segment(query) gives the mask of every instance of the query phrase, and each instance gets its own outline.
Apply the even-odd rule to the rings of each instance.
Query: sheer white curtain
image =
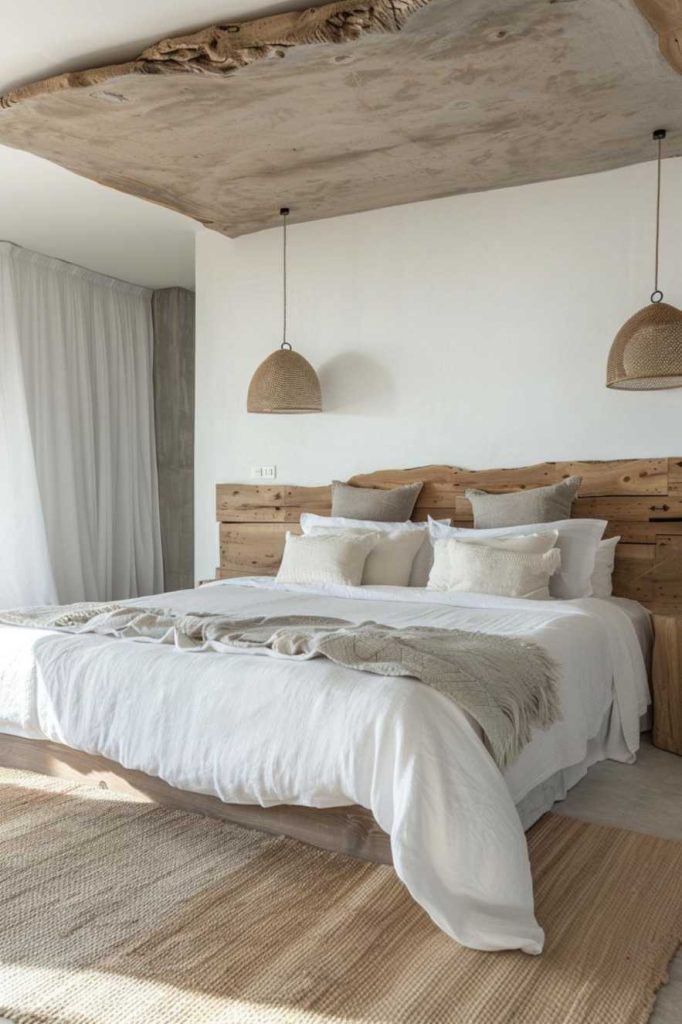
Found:
[[[0,243],[0,348],[2,355],[0,466],[6,499],[1,502],[2,548],[15,548],[11,563],[1,562],[0,606],[57,600],[61,602],[118,599],[162,590],[162,570],[153,411],[151,292],[6,243]],[[12,369],[5,379],[5,362]]]
[[[56,600],[56,591],[50,561],[35,464],[26,400],[12,272],[3,246],[0,255],[0,607],[52,603]]]

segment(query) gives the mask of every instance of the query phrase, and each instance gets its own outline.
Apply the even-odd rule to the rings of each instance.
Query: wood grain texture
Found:
[[[658,35],[659,45],[662,54],[669,63],[678,73],[682,74],[682,0],[635,0],[636,5]]]
[[[190,74],[228,76],[256,62],[285,56],[289,48],[314,44],[354,42],[365,34],[398,32],[412,13],[430,2],[426,0],[334,0],[324,5],[238,23],[214,24],[191,34],[163,39],[144,50],[136,59],[120,64],[101,66],[81,71],[69,72],[27,84],[8,93],[0,99],[0,107],[9,108],[42,96],[94,87],[132,75],[183,75]]]
[[[677,497],[682,496],[682,459],[669,458],[668,463],[668,494],[672,497]]]
[[[655,637],[652,670],[652,684],[654,709],[653,740],[655,746],[682,755],[682,614],[672,614],[654,613],[653,620]],[[682,808],[682,794],[680,798]]]
[[[327,850],[346,853],[360,859],[383,864],[392,864],[389,836],[379,828],[371,812],[357,805],[322,809],[284,805],[264,808],[257,805],[227,804],[215,797],[176,789],[160,779],[124,767],[103,757],[86,753],[46,740],[35,740],[0,734],[0,766],[38,772],[42,774],[65,778],[74,778],[140,799],[231,822],[277,835],[285,835]]]
[[[216,489],[216,512],[218,521],[233,522],[298,522],[302,508],[308,511],[324,515],[330,514],[331,506],[331,490],[329,486],[318,487],[272,486],[229,484],[219,484]]]
[[[538,0],[456,2],[447,0],[342,0],[247,22],[230,22],[232,4],[223,4],[224,21],[178,37],[159,40],[140,53],[133,22],[129,40],[118,40],[126,63],[92,68],[92,53],[81,54],[80,69],[19,87],[0,99],[0,142],[52,161],[90,179],[171,208],[231,237],[277,225],[280,204],[292,203],[292,221],[326,218],[448,195],[487,190],[606,170],[652,159],[651,131],[665,110],[666,156],[682,153],[682,110],[677,77],[659,54],[657,38],[630,0],[560,3]],[[146,4],[168,10],[169,36],[180,9],[177,4]]]
[[[498,492],[513,491],[556,483],[571,476],[580,475],[584,479],[580,492],[581,497],[628,495],[664,495],[668,493],[668,458],[628,460],[552,462],[536,464],[531,466],[485,470],[471,470],[443,465],[417,467],[400,470],[384,470],[368,474],[358,474],[349,481],[359,486],[392,487],[418,479],[426,482],[417,504],[428,504],[431,494],[440,492],[461,493],[469,487]]]
[[[299,523],[260,522],[236,524],[220,523],[220,564],[222,569],[240,576],[245,575],[275,575],[281,561],[287,532],[301,534]]]
[[[682,608],[682,458],[658,458],[603,461],[568,461],[490,470],[471,470],[443,465],[420,466],[407,469],[390,469],[352,477],[349,483],[366,487],[389,488],[421,479],[424,484],[412,518],[450,518],[458,526],[473,526],[471,503],[463,495],[468,487],[503,493],[551,484],[577,474],[584,479],[572,512],[576,517],[605,519],[608,525],[604,536],[622,536],[616,555],[614,593],[648,604]],[[220,562],[218,578],[277,574],[287,529],[296,530],[302,511],[328,515],[331,510],[331,487],[312,487],[223,484],[217,487],[217,518],[220,523]]]

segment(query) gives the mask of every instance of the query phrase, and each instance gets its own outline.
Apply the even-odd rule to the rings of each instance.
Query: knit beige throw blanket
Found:
[[[371,621],[355,624],[339,619],[310,616],[288,616],[234,620],[215,614],[181,614],[168,610],[116,605],[89,604],[0,612],[0,623],[106,635],[139,641],[174,645],[178,650],[230,652],[258,649],[273,656],[305,658],[323,657],[342,666],[387,677],[413,677],[451,699],[480,726],[489,749],[500,769],[514,760],[529,741],[534,728],[548,728],[560,717],[556,665],[541,647],[525,638],[428,627],[392,627]]]

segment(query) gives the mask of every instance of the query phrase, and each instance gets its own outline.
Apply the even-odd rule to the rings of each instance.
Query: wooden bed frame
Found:
[[[421,521],[429,515],[452,518],[458,525],[472,525],[471,508],[463,493],[467,486],[501,492],[545,485],[572,475],[582,475],[583,483],[573,510],[576,516],[608,519],[607,536],[621,536],[616,555],[614,594],[639,600],[652,610],[682,612],[682,457],[601,462],[546,463],[524,468],[476,471],[440,466],[384,471],[352,478],[350,482],[360,486],[387,488],[417,480],[425,481],[413,518]],[[380,829],[369,810],[357,806],[322,809],[288,806],[271,807],[227,804],[214,797],[178,790],[157,778],[125,768],[102,757],[86,754],[48,741],[24,739],[0,734],[0,766],[77,779],[142,799],[308,842],[324,849],[338,851],[378,863],[391,864],[389,837]],[[220,578],[275,574],[281,558],[287,529],[298,533],[301,512],[331,513],[331,487],[259,486],[224,484],[217,486],[217,516],[220,526]]]
[[[204,815],[278,835],[285,835],[330,851],[343,852],[361,859],[379,863],[392,864],[389,836],[380,829],[370,811],[357,805],[324,809],[282,805],[266,808],[255,805],[228,804],[213,796],[184,791],[171,786],[160,779],[135,770],[127,769],[115,762],[101,756],[84,753],[51,741],[0,734],[0,766],[80,781],[148,802],[152,802],[180,810]]]

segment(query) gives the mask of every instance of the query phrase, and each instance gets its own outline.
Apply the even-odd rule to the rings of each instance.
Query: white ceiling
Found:
[[[194,246],[198,223],[185,216],[139,198],[124,194],[79,176],[37,156],[0,146],[0,238],[42,253],[69,261],[110,276],[154,288],[162,288],[178,285],[192,289],[194,285]]]
[[[178,285],[194,287],[194,236],[199,227],[195,221],[130,195],[122,194],[76,175],[56,165],[26,153],[0,146],[0,238],[127,280],[157,288]],[[233,20],[288,9],[298,5],[290,0],[265,4],[247,0],[87,0],[0,0],[0,94],[27,81],[60,72],[126,59],[167,34],[185,33],[215,21]]]

